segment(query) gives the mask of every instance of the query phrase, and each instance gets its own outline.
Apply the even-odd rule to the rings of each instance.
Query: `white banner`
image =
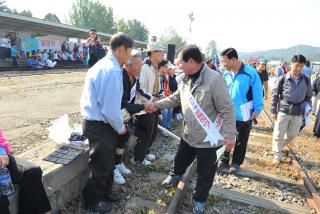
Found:
[[[207,135],[203,142],[211,141],[210,142],[211,146],[217,146],[219,140],[224,140],[223,136],[219,132],[223,123],[223,121],[222,117],[218,114],[214,124],[202,109],[194,98],[190,92],[188,99],[190,108],[191,108],[192,112],[196,118],[198,122],[205,131]]]

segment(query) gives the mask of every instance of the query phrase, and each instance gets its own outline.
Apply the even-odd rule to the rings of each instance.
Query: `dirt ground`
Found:
[[[14,154],[20,154],[40,144],[48,141],[48,133],[47,129],[55,118],[56,119],[64,114],[68,114],[71,119],[79,122],[80,118],[80,110],[79,103],[86,73],[86,70],[79,69],[70,71],[56,71],[52,73],[46,73],[38,72],[32,76],[29,72],[21,73],[17,72],[11,73],[0,73],[0,128],[3,129],[7,139],[12,143]],[[290,164],[286,163],[278,167],[271,164],[272,156],[271,148],[272,132],[257,132],[253,130],[250,140],[253,143],[247,151],[262,156],[258,159],[254,157],[247,157],[246,161],[243,167],[258,171],[287,176],[295,180],[296,176],[292,171]],[[312,137],[311,128],[306,128],[303,132],[301,136],[296,139],[292,145],[293,149],[301,160],[304,166],[319,192],[319,165],[320,161],[319,156],[319,140]],[[142,179],[146,172],[167,173],[170,164],[166,163],[164,168],[163,163],[159,163],[155,169],[141,169],[133,167],[136,175],[141,176],[136,179],[129,180],[128,188],[122,188],[123,194],[128,195],[127,191],[134,192],[139,195],[131,195],[132,199],[136,196],[143,197],[153,201],[158,200],[150,189],[158,190],[159,180],[154,181],[154,186],[149,186],[140,189],[141,185],[135,184],[136,180]],[[166,151],[170,146],[166,145],[164,150],[162,143],[156,143],[160,148],[154,146],[154,151]],[[265,127],[264,123],[259,117],[258,126]],[[267,145],[267,148],[253,145],[257,143]],[[166,196],[160,198],[166,202],[170,199]],[[146,178],[148,182],[154,176],[150,173],[150,179]],[[180,136],[179,129],[174,132]],[[131,191],[137,187],[140,191]],[[264,109],[268,109],[269,102],[266,102],[267,107]],[[160,157],[164,154],[156,154]],[[126,164],[130,158],[126,158]],[[137,213],[145,213],[142,210]],[[150,198],[145,196],[153,196]]]
[[[78,69],[70,71],[66,70],[62,70],[49,74],[37,72],[36,76],[29,73],[23,73],[23,75],[16,73],[14,76],[7,73],[0,73],[0,128],[4,131],[6,138],[12,143],[14,153],[18,154],[31,148],[47,140],[48,133],[47,128],[50,124],[50,122],[64,114],[77,115],[80,110],[79,103],[85,76],[85,70]]]

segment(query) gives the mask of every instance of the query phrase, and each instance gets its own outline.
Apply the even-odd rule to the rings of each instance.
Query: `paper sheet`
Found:
[[[305,120],[305,126],[307,127],[311,125],[312,121],[308,113],[311,111],[311,106],[307,103],[305,106],[304,118]]]
[[[249,121],[251,118],[253,111],[253,101],[250,101],[240,106],[243,118],[243,121]]]

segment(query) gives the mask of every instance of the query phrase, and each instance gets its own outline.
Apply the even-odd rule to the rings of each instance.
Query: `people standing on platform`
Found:
[[[235,115],[233,106],[226,84],[221,75],[213,71],[204,63],[202,54],[197,46],[193,45],[188,45],[181,50],[179,56],[182,61],[183,77],[178,89],[175,93],[164,99],[154,102],[154,111],[158,109],[161,110],[181,105],[184,116],[182,138],[177,152],[174,159],[174,166],[173,170],[167,178],[161,183],[166,187],[171,187],[177,184],[181,179],[189,165],[197,158],[197,178],[196,187],[193,196],[193,212],[196,214],[203,214],[205,211],[205,203],[209,195],[209,191],[212,186],[216,170],[217,162],[217,150],[225,144],[228,151],[234,147],[234,139],[236,134],[235,123]],[[219,121],[223,120],[221,129],[221,133],[212,122],[216,120],[219,116]],[[206,137],[210,133],[215,133],[224,140],[213,142],[216,136]],[[207,127],[208,123],[212,125],[210,130],[202,127]],[[204,112],[199,116],[199,109]]]
[[[157,42],[153,42],[148,44],[147,49],[148,59],[144,63],[138,81],[138,90],[139,92],[136,97],[135,103],[139,104],[143,104],[150,100],[154,100],[159,99],[160,83],[159,73],[158,69],[158,65],[163,59],[164,48]],[[150,148],[156,137],[158,127],[158,111],[153,113],[148,113],[137,115],[136,127],[134,135],[138,137],[137,143],[134,150],[134,157],[131,162],[145,165],[150,165],[152,160],[153,161],[156,159],[155,155],[150,153]]]
[[[290,67],[291,67],[290,71],[286,74],[278,78],[272,92],[272,96],[270,105],[270,109],[273,119],[276,120],[273,133],[272,148],[274,155],[274,163],[279,164],[283,159],[283,155],[282,150],[284,143],[288,143],[294,140],[294,138],[298,135],[303,122],[304,115],[309,114],[306,111],[308,104],[311,111],[311,106],[312,88],[310,78],[303,74],[302,71],[306,62],[306,58],[303,55],[299,54],[293,56]]]
[[[98,37],[96,29],[92,28],[89,32],[89,38],[87,39],[86,46],[87,47],[89,48],[89,58],[90,56],[88,63],[91,68],[99,59],[98,56],[98,50],[101,45],[101,41],[99,35]]]
[[[83,205],[86,210],[93,212],[99,212],[103,213],[111,211],[112,207],[111,203],[120,200],[112,194],[112,189],[114,178],[114,164],[116,145],[119,135],[127,134],[127,130],[123,120],[123,116],[121,112],[121,104],[123,92],[123,82],[122,65],[128,61],[131,55],[131,51],[134,43],[133,39],[124,33],[117,33],[111,37],[110,43],[111,51],[107,56],[103,58],[88,70],[81,99],[81,112],[83,119],[83,134],[88,138],[90,151],[89,162],[89,178],[82,192],[83,200]]]
[[[11,49],[10,53],[11,51],[11,55],[13,66],[13,67],[17,67],[18,66],[17,61],[18,51],[17,53],[16,45],[12,45]]]
[[[221,52],[222,62],[223,65],[227,71],[224,74],[224,78],[227,84],[236,113],[236,126],[238,134],[236,140],[235,148],[234,149],[231,164],[230,172],[235,173],[242,169],[239,167],[243,164],[245,157],[247,145],[252,125],[252,121],[257,118],[260,113],[263,109],[264,104],[263,95],[263,91],[261,81],[257,72],[255,69],[248,65],[244,65],[242,61],[239,60],[237,51],[233,48],[228,48]],[[230,151],[225,151],[220,160],[219,166],[222,171],[226,171],[229,170],[230,155]]]

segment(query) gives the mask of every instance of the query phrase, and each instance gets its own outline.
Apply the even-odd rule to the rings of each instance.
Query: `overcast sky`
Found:
[[[159,36],[167,26],[173,26],[183,37],[195,42],[203,48],[207,46],[208,42],[212,39],[216,40],[219,48],[233,47],[241,51],[250,51],[280,48],[285,48],[299,44],[305,44],[320,47],[320,0],[231,0],[227,1],[209,0],[184,1],[164,0],[160,1],[140,0],[133,1],[131,0],[100,0],[101,3],[113,8],[115,18],[131,19],[135,18],[143,22],[147,27],[151,33]],[[7,0],[6,3],[9,8],[16,8],[19,12],[26,9],[31,11],[34,17],[43,18],[47,13],[52,12],[58,15],[62,22],[68,19],[72,4],[76,0],[34,0],[30,1],[22,0]],[[192,25],[192,33],[189,32],[189,23],[188,14],[194,12],[195,21]]]

